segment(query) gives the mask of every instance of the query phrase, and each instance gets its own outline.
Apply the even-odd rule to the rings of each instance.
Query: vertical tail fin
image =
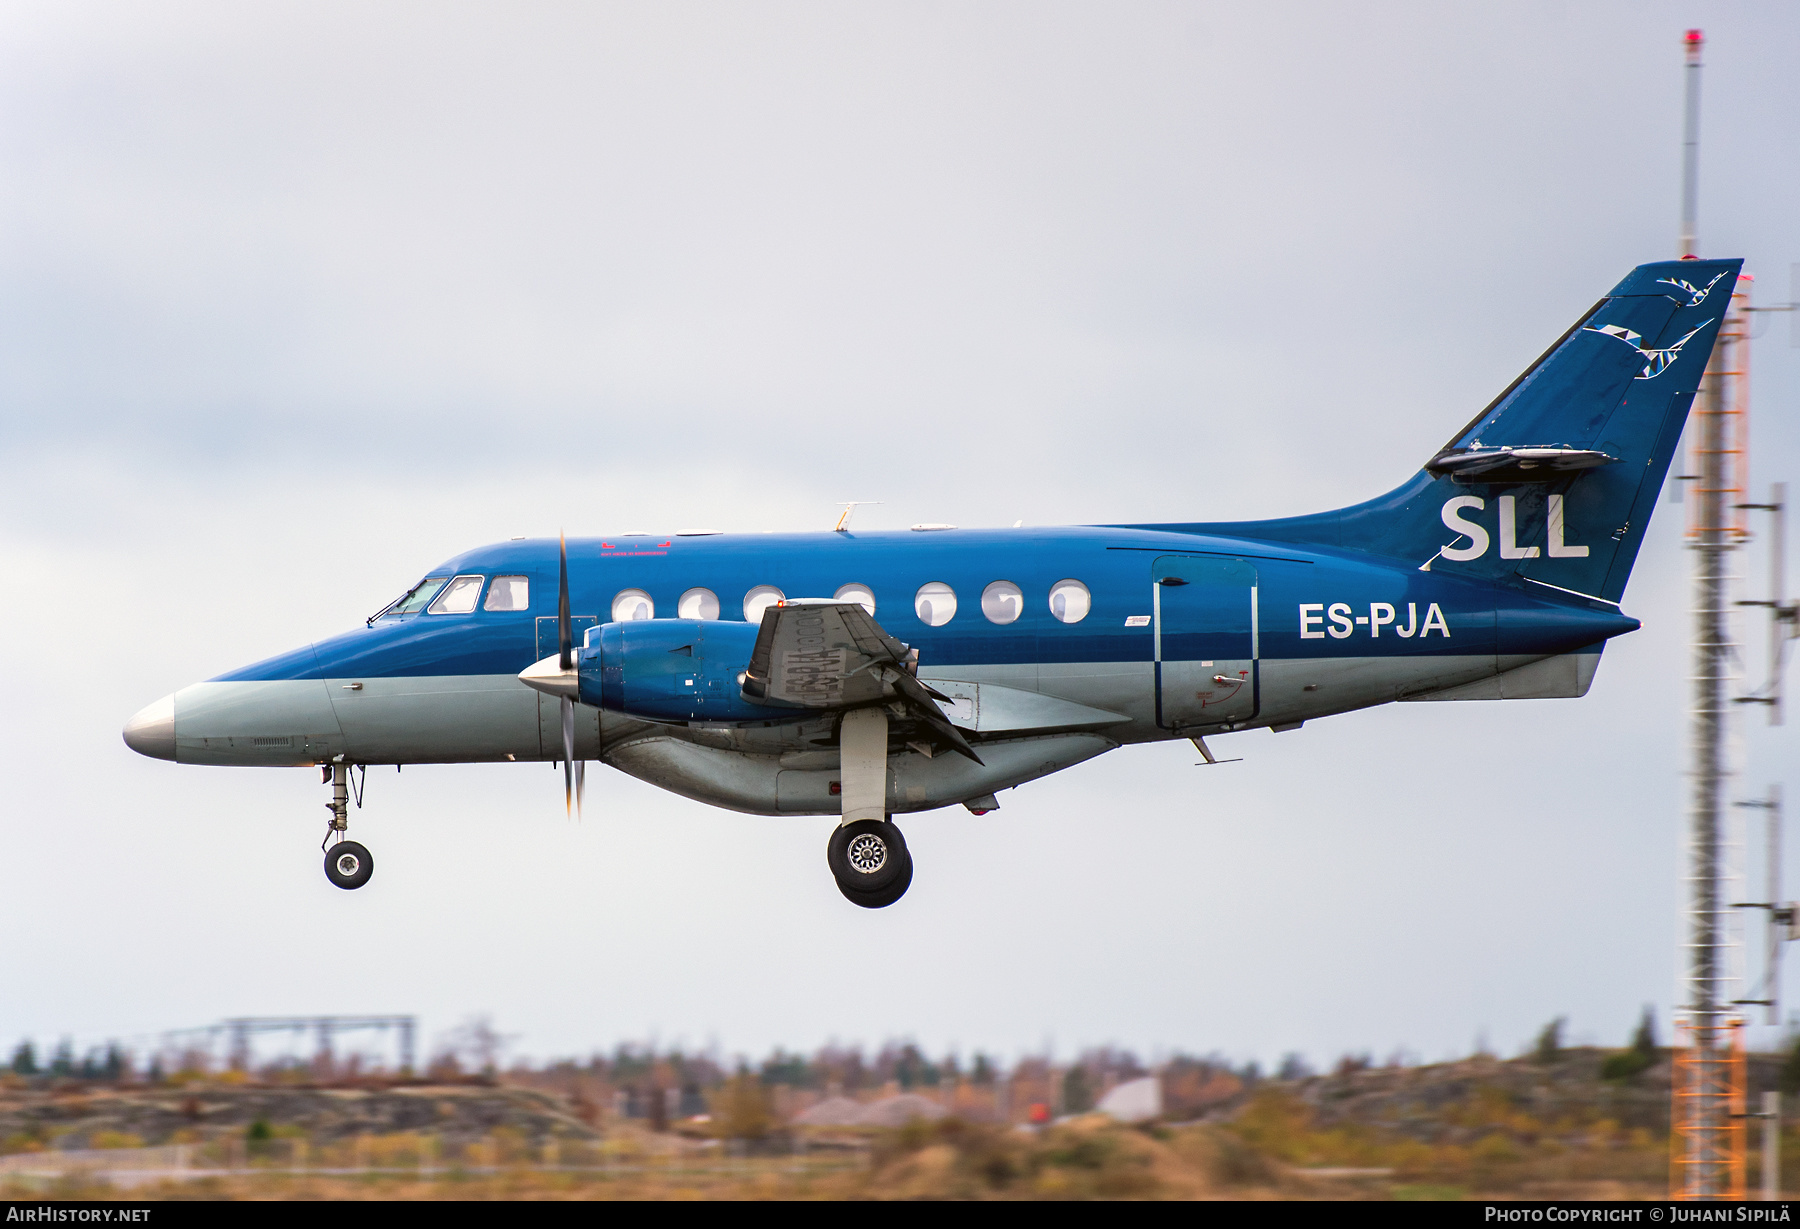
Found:
[[[1407,559],[1424,568],[1496,581],[1513,574],[1616,604],[1622,595],[1741,269],[1742,260],[1686,260],[1642,265],[1626,277],[1403,486],[1370,502],[1326,513],[1273,521],[1182,526],[1187,529],[1290,542],[1335,546]]]

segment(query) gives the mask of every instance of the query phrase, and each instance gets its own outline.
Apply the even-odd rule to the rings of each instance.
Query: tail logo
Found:
[[[1440,558],[1453,562],[1469,562],[1483,557],[1494,542],[1486,526],[1465,516],[1466,512],[1485,510],[1486,500],[1475,496],[1459,496],[1446,501],[1441,510],[1443,525],[1459,534],[1419,567],[1419,571],[1432,571],[1432,565]],[[1548,558],[1557,559],[1588,558],[1588,545],[1568,543],[1564,495],[1550,493],[1547,497],[1545,535]],[[1534,544],[1521,544],[1518,540],[1517,497],[1507,495],[1498,498],[1498,524],[1499,556],[1507,561],[1541,557],[1540,548]],[[1469,540],[1466,546],[1455,545],[1465,537]]]
[[[1698,288],[1685,280],[1665,278],[1658,279],[1656,284],[1667,284],[1688,294],[1691,298],[1682,306],[1690,308],[1700,305],[1707,297],[1716,284],[1725,276],[1727,271],[1722,270],[1702,288]]]
[[[1712,321],[1708,320],[1682,337],[1671,346],[1664,349],[1642,350],[1648,361],[1636,379],[1652,379],[1659,375],[1675,362],[1685,344]]]
[[[1667,369],[1678,359],[1685,344],[1713,321],[1707,320],[1683,336],[1669,347],[1658,349],[1643,349],[1640,344],[1642,339],[1641,335],[1619,325],[1605,325],[1597,327],[1584,327],[1582,331],[1596,333],[1617,339],[1632,347],[1645,357],[1646,364],[1636,379],[1653,379]],[[1701,290],[1700,294],[1703,299],[1706,292]]]
[[[1604,325],[1597,328],[1591,327],[1584,327],[1583,331],[1595,332],[1622,340],[1635,349],[1640,349],[1641,335],[1620,325]]]

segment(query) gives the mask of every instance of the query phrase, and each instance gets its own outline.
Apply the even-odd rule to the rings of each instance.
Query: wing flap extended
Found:
[[[1097,729],[1130,721],[1126,715],[1039,693],[992,682],[973,682],[932,677],[920,680],[939,694],[940,707],[947,705],[946,717],[959,728],[982,735],[1035,731]]]

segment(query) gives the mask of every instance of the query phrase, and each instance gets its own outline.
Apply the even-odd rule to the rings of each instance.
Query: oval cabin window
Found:
[[[953,588],[942,582],[930,582],[920,587],[915,596],[915,612],[920,620],[930,626],[936,627],[945,625],[955,616],[957,601]]]
[[[649,595],[644,591],[636,589],[626,589],[614,597],[611,609],[611,617],[614,622],[647,620],[654,618],[654,604]]]
[[[768,608],[783,600],[785,595],[780,589],[769,585],[759,585],[746,592],[743,602],[743,614],[746,622],[760,624],[764,613]]]
[[[1064,579],[1051,586],[1049,598],[1049,610],[1057,620],[1064,623],[1075,623],[1084,619],[1091,609],[1091,596],[1089,590],[1082,582],[1072,579]]]
[[[686,590],[678,600],[677,617],[684,619],[703,620],[716,620],[720,617],[721,605],[717,595],[711,590],[701,587]]]
[[[981,606],[983,615],[992,623],[1004,625],[1017,620],[1023,612],[1023,596],[1020,587],[1011,582],[1001,580],[989,584],[982,593]]]
[[[851,583],[840,587],[834,595],[835,600],[846,602],[855,602],[863,606],[867,613],[873,616],[876,608],[875,599],[871,589],[867,586],[859,583]]]

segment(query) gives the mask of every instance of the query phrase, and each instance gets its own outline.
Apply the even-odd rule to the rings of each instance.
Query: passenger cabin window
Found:
[[[989,584],[982,593],[981,606],[983,615],[991,622],[997,624],[1009,624],[1019,618],[1023,610],[1023,598],[1021,589],[1014,583],[1001,580]]]
[[[490,586],[482,609],[489,611],[523,611],[529,609],[529,578],[524,576],[496,576]]]
[[[850,583],[839,588],[834,595],[836,600],[844,602],[855,602],[863,606],[867,613],[873,617],[876,607],[875,599],[871,589],[867,586],[859,583]]]
[[[385,613],[392,614],[416,614],[423,610],[447,579],[441,576],[428,578],[420,582],[400,599]]]
[[[746,594],[743,601],[743,614],[747,622],[760,624],[766,610],[784,599],[785,595],[779,588],[768,585],[761,585],[752,588]]]
[[[453,578],[440,594],[427,608],[426,614],[463,614],[473,612],[485,578],[478,575],[464,575]]]
[[[1057,582],[1051,588],[1049,598],[1049,610],[1058,621],[1071,624],[1081,621],[1089,613],[1091,606],[1091,596],[1089,590],[1082,582],[1072,579],[1065,579]]]
[[[721,613],[721,605],[716,593],[703,587],[696,587],[688,590],[681,594],[678,600],[677,617],[684,619],[703,620],[717,620]]]
[[[627,589],[617,594],[613,600],[611,610],[611,617],[613,622],[648,620],[654,618],[654,602],[645,591],[637,589]]]
[[[932,627],[945,625],[954,617],[957,607],[956,595],[950,586],[942,582],[930,582],[920,587],[915,596],[915,612],[921,621]]]

